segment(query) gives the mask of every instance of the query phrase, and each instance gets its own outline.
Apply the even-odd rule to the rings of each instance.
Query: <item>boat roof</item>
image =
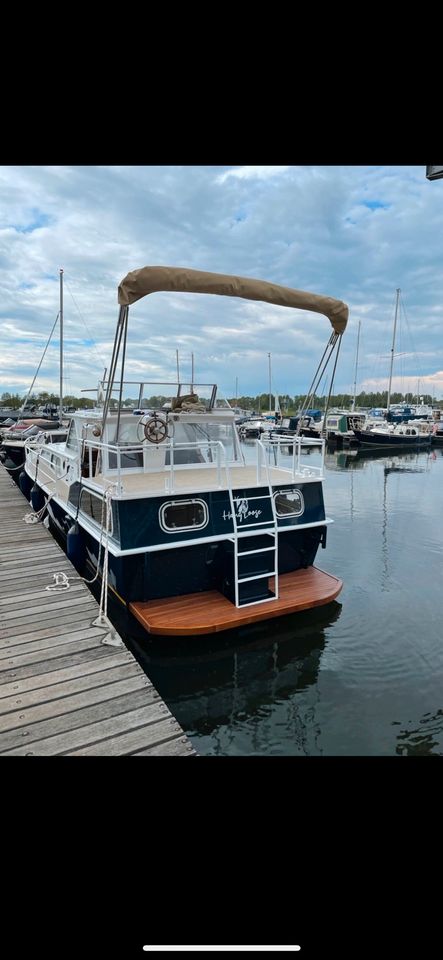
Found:
[[[347,323],[349,311],[347,305],[340,300],[318,294],[301,291],[262,280],[215,273],[180,267],[156,266],[146,266],[139,269],[129,272],[119,285],[118,292],[118,301],[121,306],[128,306],[149,294],[162,291],[200,293],[236,297],[267,302],[289,307],[304,309],[326,315],[336,333],[343,333]]]

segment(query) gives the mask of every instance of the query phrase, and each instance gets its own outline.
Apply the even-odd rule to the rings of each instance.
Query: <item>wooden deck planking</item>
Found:
[[[101,638],[104,635],[99,627],[88,627],[84,630],[75,630],[73,629],[64,636],[56,635],[43,638],[33,639],[26,636],[23,638],[24,642],[20,643],[15,642],[20,638],[15,637],[11,640],[0,640],[0,661],[8,657],[37,652],[43,650],[58,647],[66,643],[71,643],[86,639],[97,637]]]
[[[72,617],[72,612],[65,615],[57,617],[54,619],[49,618],[46,620],[47,626],[36,629],[33,621],[17,623],[4,629],[0,629],[0,643],[6,642],[10,641],[11,646],[20,641],[25,642],[40,638],[52,636],[60,633],[60,626],[63,626],[63,635],[81,629],[87,629],[91,624],[90,615],[87,619],[85,614],[81,617],[77,615],[74,623]]]
[[[48,737],[42,739],[36,744],[28,739],[25,744],[23,740],[11,750],[5,750],[4,755],[12,754],[17,755],[43,755],[48,756],[61,755],[72,752],[76,747],[78,755],[83,755],[83,749],[90,744],[100,750],[100,741],[113,738],[119,734],[143,727],[148,727],[157,720],[164,719],[167,709],[165,705],[156,702],[118,714],[101,712],[106,719],[96,719],[89,724],[78,727],[72,726],[69,731],[57,734],[53,733]],[[179,737],[180,731],[178,723],[171,718],[169,722],[173,731]],[[22,731],[23,736],[27,731]],[[108,703],[103,706],[108,707]],[[7,738],[8,734],[3,735]]]
[[[174,734],[174,726],[169,719],[161,719],[149,726],[141,727],[114,737],[112,741],[104,740],[95,744],[90,748],[84,748],[83,755],[90,753],[97,755],[106,755],[120,756],[125,754],[128,750],[138,751],[148,748],[150,739],[153,746],[160,747],[162,743],[173,742],[176,748],[180,745],[182,747],[186,740],[179,740],[177,745],[176,737],[171,742],[171,738]],[[77,755],[76,750],[69,755]],[[188,751],[192,750],[188,742]]]
[[[337,597],[342,587],[342,580],[315,567],[310,567],[279,576],[279,598],[268,602],[238,608],[219,592],[215,590],[191,594],[185,596],[130,604],[131,611],[150,633],[162,635],[200,635],[223,631],[238,626],[245,625],[326,604]],[[271,591],[274,586],[274,580],[270,578]]]
[[[108,628],[92,624],[99,612],[98,605],[58,544],[42,524],[24,524],[23,517],[32,510],[5,470],[0,466],[0,568],[2,573],[0,589],[0,754],[45,756],[196,755],[194,748],[138,663],[126,648],[102,644]],[[62,571],[71,579],[69,589],[49,591],[45,587],[54,585],[53,574]]]
[[[77,661],[61,668],[46,672],[42,675],[33,673],[18,683],[14,673],[14,679],[0,683],[0,704],[5,696],[19,696],[30,691],[38,692],[42,699],[50,699],[50,693],[45,693],[45,687],[51,687],[54,694],[62,696],[63,692],[59,692],[59,686],[74,680],[86,679],[104,671],[133,661],[131,654],[126,650],[107,657],[105,660],[94,658],[90,660],[81,667],[80,672]]]
[[[73,679],[64,683],[56,682],[48,686],[30,690],[26,692],[22,691],[19,695],[15,693],[0,698],[0,716],[20,706],[20,710],[42,703],[48,703],[53,699],[59,699],[95,687],[99,687],[105,684],[109,685],[114,682],[138,674],[136,661],[132,663],[126,663],[122,666],[108,669]]]

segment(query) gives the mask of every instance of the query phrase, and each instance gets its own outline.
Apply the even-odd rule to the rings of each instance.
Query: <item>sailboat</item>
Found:
[[[390,368],[387,401],[387,407],[386,424],[364,429],[354,429],[355,436],[360,444],[365,447],[376,448],[398,448],[404,449],[430,446],[431,442],[430,426],[416,418],[413,411],[408,409],[397,417],[390,410],[391,389],[398,311],[401,288],[396,289],[396,298]],[[412,421],[416,419],[416,424]]]
[[[280,440],[254,440],[255,463],[245,462],[235,424],[235,411],[217,396],[217,384],[139,382],[137,410],[150,410],[138,417],[124,409],[122,400],[127,383],[124,374],[130,305],[145,296],[163,291],[207,294],[256,300],[326,314],[333,329],[327,345],[331,356],[346,326],[349,308],[341,301],[259,280],[176,267],[150,266],[130,272],[119,285],[119,315],[103,407],[74,413],[65,444],[27,444],[25,471],[47,510],[50,523],[65,540],[68,554],[79,569],[98,571],[104,585],[151,634],[187,636],[217,632],[332,602],[342,589],[342,580],[313,566],[318,548],[326,545],[327,526],[333,521],[326,516],[323,496],[324,442],[318,464],[310,457],[303,462],[300,437],[295,439],[292,459],[280,458]],[[112,393],[119,395],[116,410],[111,405]]]
[[[60,307],[29,390],[17,416],[16,422],[7,425],[1,434],[0,451],[0,460],[4,465],[10,475],[20,487],[25,496],[29,498],[30,488],[29,481],[22,469],[25,461],[25,444],[29,441],[60,443],[66,439],[67,433],[67,425],[62,423],[63,413],[63,269],[60,269],[59,293],[60,301]],[[54,414],[57,410],[48,405],[39,417],[38,412],[26,413],[29,406],[32,391],[57,323],[58,321],[60,329],[60,398],[58,419]]]

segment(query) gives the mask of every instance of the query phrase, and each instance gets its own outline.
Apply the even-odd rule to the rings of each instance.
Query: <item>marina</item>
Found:
[[[440,188],[428,184],[428,171],[412,167],[184,166],[101,167],[7,167],[2,178],[4,221],[0,331],[0,751],[3,755],[430,756],[443,755],[442,648],[438,599],[442,558],[443,382]]]
[[[154,687],[121,639],[113,633],[107,644],[108,627],[95,625],[99,611],[97,603],[43,523],[27,524],[22,520],[31,508],[4,468],[0,465],[0,542],[1,548],[0,625],[0,755],[5,756],[90,756],[155,755],[192,756],[196,752]],[[68,590],[51,590],[55,573],[73,578]]]

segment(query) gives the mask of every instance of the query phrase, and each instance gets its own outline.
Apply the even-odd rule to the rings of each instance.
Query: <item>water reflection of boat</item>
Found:
[[[217,635],[208,639],[195,638],[190,658],[189,637],[185,645],[178,638],[150,638],[148,645],[145,634],[141,641],[135,636],[126,639],[145,670],[180,723],[191,735],[208,734],[239,719],[244,720],[260,716],[276,702],[286,700],[317,682],[321,656],[325,646],[327,630],[340,616],[342,605],[335,601],[326,607],[280,618],[277,624],[263,622],[233,631],[228,635]]]
[[[396,738],[397,742],[395,754],[405,756],[443,756],[443,710],[438,709],[433,713],[427,713],[422,716],[417,724],[412,721],[406,721]]]
[[[435,459],[435,454],[428,451],[399,451],[394,454],[382,449],[359,448],[354,450],[342,451],[335,454],[325,454],[325,466],[327,470],[354,469],[363,469],[368,462],[377,460],[383,462],[385,469],[389,472],[425,472],[429,459]]]
[[[392,473],[421,473],[426,472],[426,466],[413,465],[402,463],[396,463],[391,461],[391,462],[384,465],[384,472],[386,475]]]

